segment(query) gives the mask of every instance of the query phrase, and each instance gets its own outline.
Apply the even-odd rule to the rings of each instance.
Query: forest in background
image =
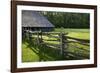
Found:
[[[89,28],[90,20],[90,14],[88,13],[78,13],[64,12],[50,12],[44,11],[40,11],[39,13],[46,17],[56,28],[62,28],[60,27],[67,28]]]

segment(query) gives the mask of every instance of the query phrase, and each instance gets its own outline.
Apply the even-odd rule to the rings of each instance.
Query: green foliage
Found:
[[[89,28],[90,21],[88,20],[90,20],[89,17],[90,16],[89,13],[76,13],[62,12],[49,12],[43,11],[45,12],[41,11],[43,12],[39,12],[46,17],[53,25],[55,25],[56,28],[62,28],[60,27],[69,28]]]

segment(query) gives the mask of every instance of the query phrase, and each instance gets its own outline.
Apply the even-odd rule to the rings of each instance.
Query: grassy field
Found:
[[[31,41],[33,42],[29,42],[29,40],[25,39],[22,44],[22,61],[25,62],[32,62],[45,61],[49,61],[64,60],[71,60],[84,59],[88,59],[89,57],[89,46],[85,46],[78,43],[72,43],[68,44],[68,48],[66,49],[64,49],[68,51],[72,53],[71,54],[67,54],[64,58],[63,60],[62,57],[59,53],[59,49],[54,47],[54,48],[47,47],[46,45],[40,46],[36,46],[38,45],[33,43],[37,41],[33,38]],[[58,29],[58,28],[53,31],[54,32],[64,32],[68,33],[68,36],[81,39],[85,39],[89,40],[90,36],[89,33],[89,29]],[[56,44],[56,45],[60,43],[56,41],[50,41],[51,40],[57,40],[57,38],[52,38],[45,36],[43,36],[44,42],[47,43],[52,44]],[[77,46],[78,47],[80,48],[78,50]],[[80,55],[83,57],[78,56]],[[47,41],[48,39],[49,41]],[[75,47],[76,45],[77,47]],[[33,36],[34,38],[34,35]]]
[[[89,31],[90,33],[89,29],[63,29],[58,28],[54,30],[56,31],[54,32],[66,32],[67,33],[68,31],[68,36],[81,39],[90,39],[90,36]]]

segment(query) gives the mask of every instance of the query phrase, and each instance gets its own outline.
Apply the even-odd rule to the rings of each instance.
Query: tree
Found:
[[[64,27],[65,28],[89,28],[89,27],[90,21],[89,23],[90,19],[89,20],[90,16],[89,13],[76,13],[62,12],[50,12],[44,11],[40,11],[39,13],[46,17],[56,28]]]

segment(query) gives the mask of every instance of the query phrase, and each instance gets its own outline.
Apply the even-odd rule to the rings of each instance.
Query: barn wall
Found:
[[[54,30],[54,28],[52,27],[22,27],[22,30],[26,30],[37,31],[49,32]]]

